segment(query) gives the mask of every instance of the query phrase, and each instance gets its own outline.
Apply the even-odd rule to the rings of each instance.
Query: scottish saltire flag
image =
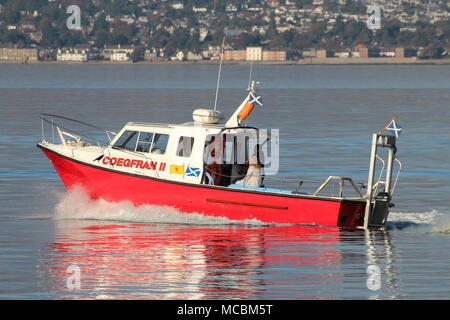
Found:
[[[263,105],[262,101],[262,97],[261,96],[257,96],[257,97],[252,93],[250,93],[251,100],[249,100],[250,105],[251,104],[255,104],[256,103],[260,105],[261,106]]]
[[[398,138],[400,135],[402,131],[402,127],[396,123],[395,118],[393,118],[389,124],[384,128],[389,131],[393,131],[396,137]]]
[[[199,168],[195,168],[188,166],[188,167],[185,172],[185,175],[188,176],[199,177],[201,173],[201,169]]]

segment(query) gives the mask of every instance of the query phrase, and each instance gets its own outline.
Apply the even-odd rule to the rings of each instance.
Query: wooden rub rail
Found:
[[[212,199],[206,199],[207,202],[221,203],[225,204],[238,205],[248,206],[257,207],[268,208],[275,209],[286,210],[289,208],[285,206],[279,206],[263,204],[253,203],[239,202],[226,200]]]

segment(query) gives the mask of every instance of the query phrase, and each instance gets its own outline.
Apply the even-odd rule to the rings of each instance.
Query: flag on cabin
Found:
[[[250,97],[251,99],[249,101],[250,104],[254,104],[256,103],[260,105],[261,106],[263,105],[262,101],[262,97],[261,96],[255,97],[256,96],[252,93],[250,93]]]
[[[188,176],[199,177],[201,173],[201,169],[199,168],[195,168],[188,166],[188,167],[185,172],[186,176]]]
[[[178,174],[180,175],[184,173],[184,165],[170,165],[170,174]]]
[[[393,118],[389,124],[383,129],[385,129],[389,131],[393,131],[395,135],[397,138],[401,135],[402,129],[402,127],[396,123],[395,118]]]

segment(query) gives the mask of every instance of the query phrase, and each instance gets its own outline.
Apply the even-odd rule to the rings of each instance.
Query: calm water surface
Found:
[[[50,163],[35,146],[41,138],[40,113],[54,113],[83,120],[116,131],[127,121],[174,122],[189,122],[193,108],[213,106],[217,65],[0,65],[0,298],[7,299],[372,299],[450,299],[450,212],[449,207],[450,181],[450,66],[254,66],[253,75],[260,82],[264,105],[253,114],[249,124],[264,128],[280,128],[280,176],[319,180],[331,175],[349,176],[360,183],[366,181],[371,136],[395,115],[405,130],[398,142],[398,156],[404,167],[394,198],[395,205],[386,231],[351,231],[328,227],[247,225],[151,206],[136,208],[128,203],[111,204],[88,199],[81,191],[66,192]],[[245,96],[249,66],[224,66],[218,108],[228,116]],[[69,290],[67,268],[72,265],[80,266],[82,288]],[[379,290],[369,290],[367,267],[378,266],[381,273]]]

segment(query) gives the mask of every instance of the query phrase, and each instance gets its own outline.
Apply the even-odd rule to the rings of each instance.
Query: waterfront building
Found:
[[[27,48],[7,47],[0,47],[0,60],[13,61],[29,62],[38,60],[38,49],[36,48]]]
[[[57,61],[68,61],[81,62],[85,62],[91,59],[92,57],[92,52],[90,48],[91,47],[83,46],[76,46],[78,47],[58,48],[56,57]]]
[[[262,47],[247,47],[246,50],[246,60],[249,61],[261,61],[262,59]]]
[[[262,53],[262,60],[265,61],[286,61],[287,59],[287,55],[286,51],[282,50],[263,50]]]

